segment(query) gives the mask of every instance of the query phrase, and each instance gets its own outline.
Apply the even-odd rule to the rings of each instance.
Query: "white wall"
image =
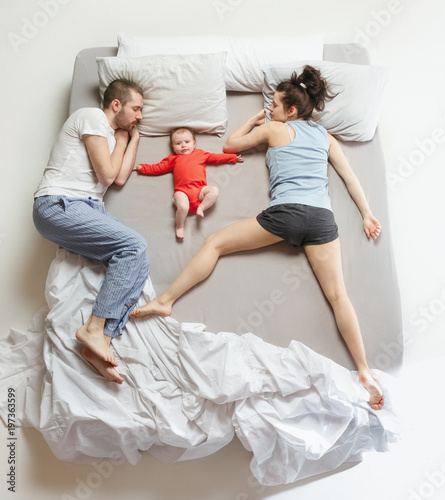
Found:
[[[390,178],[389,191],[392,220],[391,230],[394,238],[408,344],[406,352],[407,367],[445,355],[445,272],[443,261],[445,250],[443,193],[445,156],[445,100],[443,96],[445,31],[443,25],[445,6],[441,0],[416,1],[412,0],[317,0],[191,0],[184,2],[177,0],[24,0],[17,2],[2,1],[0,52],[3,70],[0,79],[2,103],[0,124],[1,128],[0,265],[0,335],[7,336],[11,327],[26,329],[33,315],[44,302],[44,286],[46,274],[56,248],[41,238],[33,227],[31,216],[32,196],[46,163],[53,141],[67,115],[69,91],[75,55],[85,47],[116,45],[116,33],[161,35],[220,34],[240,35],[324,33],[326,43],[359,41],[367,46],[373,65],[387,65],[393,69],[382,112],[380,129]],[[54,459],[39,436],[25,431],[21,445],[25,452],[22,464],[22,492],[27,487],[43,491],[46,485],[36,476],[39,449],[59,472],[45,477],[57,485],[42,498],[63,498],[63,494],[74,490],[76,477],[86,477],[88,472],[70,474]],[[269,498],[272,493],[257,487],[238,487],[220,498]],[[377,496],[382,499],[407,498],[410,487],[418,493],[417,485],[409,483],[387,498],[381,490]],[[172,481],[177,473],[187,478],[186,469],[162,468],[166,481]],[[133,479],[134,491],[145,472],[141,468],[125,469]],[[162,491],[145,487],[146,498],[169,498]],[[241,455],[245,466],[249,456],[234,445],[233,452]],[[283,489],[280,498],[293,498],[296,491]],[[94,493],[93,498],[101,498],[108,490],[103,486]],[[221,488],[228,487],[227,482],[215,477]],[[5,489],[5,479],[0,479],[0,493]],[[307,488],[304,498],[313,498]],[[345,491],[338,498],[350,498]]]

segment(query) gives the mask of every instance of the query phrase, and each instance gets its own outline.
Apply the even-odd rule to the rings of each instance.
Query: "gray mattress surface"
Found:
[[[283,242],[260,250],[231,255],[221,258],[211,276],[189,292],[174,305],[172,316],[182,322],[203,322],[210,331],[251,332],[273,344],[286,347],[293,338],[348,368],[355,368],[337,329],[332,311],[310,269],[303,251]],[[329,169],[330,195],[340,234],[346,285],[360,322],[370,366],[395,373],[401,365],[403,353],[403,334],[399,293],[393,255],[385,180],[385,165],[378,132],[373,140],[365,143],[343,142],[342,146],[363,187],[374,214],[381,222],[383,230],[379,241],[368,240],[364,233],[360,214],[342,182],[333,168]],[[181,242],[176,239],[174,230],[173,175],[144,176],[133,173],[124,187],[110,187],[105,199],[107,209],[123,222],[141,233],[148,240],[148,253],[151,265],[150,274],[155,291],[160,294],[167,288],[209,235],[232,222],[256,215],[269,205],[268,173],[265,163],[265,148],[259,148],[244,153],[245,162],[239,165],[207,166],[207,184],[219,186],[220,194],[215,206],[207,211],[204,220],[190,214],[186,222],[185,239]],[[85,49],[76,58],[70,104],[70,113],[83,106],[100,106],[97,73],[95,58],[99,56],[115,56],[117,51],[115,47]],[[226,136],[197,135],[197,147],[212,152],[221,152],[226,137],[263,106],[262,95],[254,93],[229,93],[227,102],[229,118]],[[157,163],[171,152],[168,137],[143,138],[140,142],[137,163]],[[370,63],[365,50],[347,50],[349,46],[325,45],[324,59],[356,63]]]

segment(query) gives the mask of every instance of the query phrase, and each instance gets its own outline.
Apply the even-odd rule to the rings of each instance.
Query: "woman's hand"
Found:
[[[368,238],[372,237],[375,241],[380,234],[381,230],[381,226],[378,220],[371,214],[371,215],[364,217],[363,222],[364,230]]]
[[[254,123],[254,126],[258,126],[264,124],[265,122],[265,110],[263,109],[251,118],[253,119]]]
[[[223,151],[226,153],[237,153],[251,148],[263,143],[268,143],[268,136],[267,125],[265,125],[265,112],[263,108],[262,110],[250,118],[240,127],[229,136],[223,147]]]

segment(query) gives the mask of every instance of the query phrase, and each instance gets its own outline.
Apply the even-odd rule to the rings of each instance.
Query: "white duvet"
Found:
[[[82,346],[75,340],[76,329],[89,317],[93,301],[104,275],[104,268],[70,252],[59,250],[49,272],[46,290],[47,308],[37,313],[28,332],[11,330],[9,337],[1,341],[0,396],[2,418],[7,422],[6,398],[11,387],[16,391],[16,425],[33,426],[39,430],[57,457],[65,461],[87,463],[102,458],[120,459],[136,464],[144,450],[167,462],[197,458],[211,454],[229,443],[236,434],[246,449],[252,451],[251,471],[260,483],[268,485],[283,484],[337,468],[343,462],[360,461],[363,451],[387,451],[389,444],[398,440],[398,424],[391,402],[391,377],[379,371],[375,371],[386,391],[385,407],[379,411],[372,410],[367,403],[367,392],[358,383],[357,375],[295,341],[286,348],[276,347],[249,333],[241,336],[230,332],[208,333],[202,324],[180,323],[171,318],[150,317],[129,322],[122,337],[113,342],[120,373],[125,380],[121,386],[102,379],[80,355]],[[154,297],[154,291],[148,278],[140,304]]]

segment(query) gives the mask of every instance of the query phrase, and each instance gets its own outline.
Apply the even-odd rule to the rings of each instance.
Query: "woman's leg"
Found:
[[[138,309],[133,310],[129,317],[140,317],[150,314],[157,314],[161,316],[168,316],[171,312],[172,305],[178,298],[195,285],[210,275],[214,268],[220,256],[236,252],[255,249],[270,245],[283,239],[265,230],[254,217],[230,225],[208,237],[199,251],[186,266],[174,282],[161,296]]]
[[[370,393],[369,405],[374,409],[382,408],[384,400],[382,390],[372,376],[367,363],[364,345],[357,317],[347,293],[344,281],[342,266],[340,242],[338,238],[328,244],[304,246],[305,251],[314,272],[333,310],[338,328],[357,366],[360,382]]]

